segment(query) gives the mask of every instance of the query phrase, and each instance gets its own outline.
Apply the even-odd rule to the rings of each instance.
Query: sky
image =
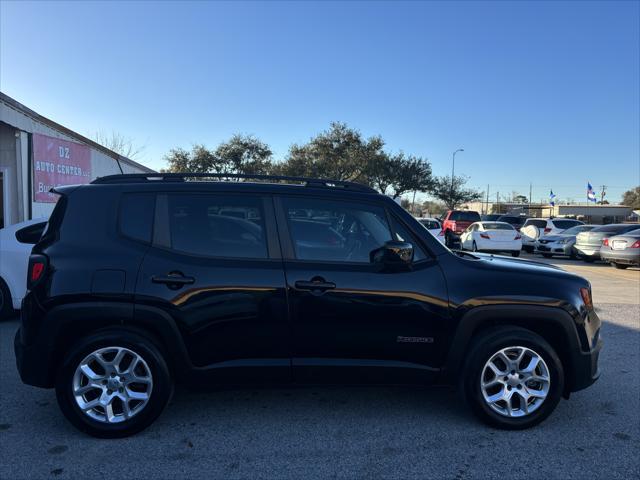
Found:
[[[345,122],[367,136],[382,135],[387,149],[428,158],[436,175],[450,174],[452,151],[464,148],[456,157],[456,173],[469,176],[469,185],[488,192],[491,199],[514,191],[527,195],[533,184],[533,200],[547,199],[551,188],[560,200],[585,201],[587,180],[596,188],[607,184],[608,199],[618,201],[625,190],[640,184],[640,3],[635,1],[505,2],[168,2],[9,2],[0,0],[0,90],[43,115],[84,135],[115,131],[146,147],[138,161],[158,170],[165,165],[164,157],[170,149],[201,143],[213,148],[235,133],[253,134],[270,145],[277,159],[284,158],[291,143],[304,143],[335,121]]]

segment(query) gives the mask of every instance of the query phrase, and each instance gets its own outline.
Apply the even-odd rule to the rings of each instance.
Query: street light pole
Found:
[[[450,201],[453,201],[453,192],[454,184],[455,164],[455,157],[458,152],[462,152],[465,150],[463,149],[457,149],[457,150],[453,152],[452,159],[452,177],[451,182],[450,197]]]

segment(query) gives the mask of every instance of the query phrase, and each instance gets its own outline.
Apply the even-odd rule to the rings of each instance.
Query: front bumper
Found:
[[[573,245],[569,243],[552,242],[543,244],[539,242],[536,242],[535,247],[536,252],[570,256],[572,251]]]

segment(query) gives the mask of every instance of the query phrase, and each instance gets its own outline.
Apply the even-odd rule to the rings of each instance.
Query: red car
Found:
[[[446,245],[450,247],[459,242],[459,235],[474,222],[482,221],[478,212],[474,211],[454,210],[448,210],[442,219],[442,229],[444,233]]]

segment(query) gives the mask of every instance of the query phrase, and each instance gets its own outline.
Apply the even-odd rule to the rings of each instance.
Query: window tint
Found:
[[[168,203],[169,233],[171,248],[183,252],[205,256],[243,258],[268,258],[262,207],[260,198],[201,194],[168,194]]]
[[[514,230],[513,226],[509,224],[503,223],[493,223],[485,222],[483,225],[485,230]]]
[[[628,232],[633,230],[637,228],[637,225],[623,224],[613,224],[611,225],[607,225],[595,228],[591,232],[600,232],[607,233],[620,234]]]
[[[525,224],[525,219],[525,218],[517,216],[500,216],[496,221],[510,223],[508,224],[519,226],[524,224],[524,225],[528,225],[529,220],[527,220]]]
[[[526,221],[525,226],[533,225],[539,228],[546,228],[547,224],[547,220],[538,219],[540,220],[534,219],[530,219]]]
[[[480,216],[477,212],[473,211],[453,211],[450,216],[448,220],[459,221],[465,221],[472,222],[481,221]]]
[[[371,251],[391,240],[391,234],[383,209],[378,207],[344,202],[335,202],[317,199],[298,199],[286,198],[283,203],[296,256],[300,260],[335,261],[369,263]]]
[[[427,257],[423,250],[419,247],[418,242],[410,233],[404,226],[401,222],[394,217],[392,217],[393,230],[395,231],[395,240],[400,241],[408,242],[412,244],[414,249],[414,256],[413,261],[415,262],[423,260]]]
[[[441,227],[438,221],[434,220],[424,219],[419,219],[419,223],[420,223],[426,228],[430,230],[435,229],[440,229]]]
[[[121,201],[119,218],[120,226],[120,232],[127,237],[144,242],[150,242],[151,240],[154,210],[155,206],[155,194],[124,194]]]
[[[576,220],[553,220],[552,222],[555,227],[561,229],[565,230],[575,226],[577,225],[581,225],[581,222]]]
[[[579,233],[589,231],[595,228],[594,226],[582,225],[578,225],[561,232],[564,234],[572,235],[576,235]]]

